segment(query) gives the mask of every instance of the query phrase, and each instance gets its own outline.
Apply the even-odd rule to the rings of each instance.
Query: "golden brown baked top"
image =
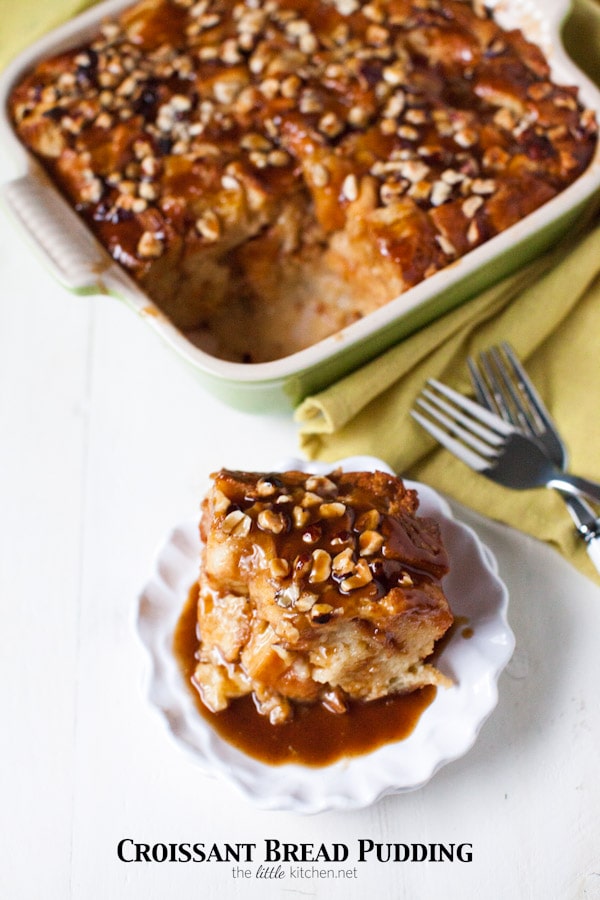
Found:
[[[596,141],[595,117],[580,106],[575,88],[553,85],[544,55],[518,31],[503,32],[480,3],[461,0],[246,0],[145,0],[104,26],[95,41],[40,64],[12,93],[11,110],[19,136],[37,153],[116,260],[132,272],[173,320],[186,330],[206,324],[225,296],[244,294],[249,304],[273,303],[278,316],[282,303],[267,270],[283,257],[289,267],[324,268],[336,286],[319,281],[317,290],[334,298],[328,329],[340,328],[411,287],[528,214],[570,184],[588,166]],[[313,301],[294,288],[299,278],[284,287],[298,308]],[[316,329],[304,341],[321,337]]]
[[[437,613],[439,602],[437,588],[449,565],[437,522],[416,515],[417,495],[398,479],[383,472],[334,473],[324,476],[293,472],[261,475],[223,470],[214,476],[214,490],[206,501],[202,536],[208,546],[206,575],[209,581],[213,573],[212,551],[217,543],[225,542],[230,549],[225,566],[223,554],[218,553],[215,570],[221,591],[236,590],[242,582],[268,580],[267,603],[261,610],[267,618],[284,616],[293,628],[312,637],[315,628],[323,630],[340,619],[385,620],[412,610],[416,614]]]

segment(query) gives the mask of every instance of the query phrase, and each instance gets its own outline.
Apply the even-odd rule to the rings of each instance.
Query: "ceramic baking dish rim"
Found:
[[[246,364],[223,360],[197,347],[167,319],[128,274],[109,256],[92,234],[92,241],[102,262],[102,279],[97,278],[98,264],[89,267],[88,284],[66,283],[71,290],[115,294],[133,306],[180,355],[200,371],[214,379],[257,386],[287,379],[330,361],[366,341],[373,341],[388,327],[412,314],[444,292],[459,287],[462,281],[473,275],[579,205],[589,200],[600,187],[600,141],[592,162],[577,180],[554,198],[519,222],[364,318],[334,334],[298,352],[269,362]],[[131,0],[106,0],[53,30],[17,56],[0,77],[0,140],[13,156],[18,172],[17,178],[4,188],[5,200],[12,186],[44,179],[40,166],[18,139],[7,116],[7,99],[12,86],[38,60],[84,41],[95,33],[102,19],[130,5]],[[560,39],[560,27],[570,8],[569,0],[547,0],[543,8],[540,0],[492,0],[491,5],[502,24],[521,26],[544,49],[556,79],[577,85],[584,104],[593,109],[600,119],[600,92],[567,55]],[[91,235],[86,224],[75,215],[74,225]]]

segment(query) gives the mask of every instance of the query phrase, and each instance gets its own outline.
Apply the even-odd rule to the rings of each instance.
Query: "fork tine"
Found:
[[[480,362],[485,378],[491,389],[491,394],[493,398],[493,409],[506,421],[518,427],[520,423],[514,415],[508,399],[505,393],[505,384],[504,379],[500,380],[497,373],[500,369],[499,360],[494,347],[489,352],[483,351],[480,355]]]
[[[446,431],[457,436],[456,437],[478,453],[488,458],[488,462],[497,455],[492,447],[483,440],[480,440],[470,429],[470,424],[465,416],[461,418],[468,423],[468,427],[464,428],[457,420],[458,417],[450,410],[450,417],[425,400],[418,399],[417,404],[423,409],[435,420],[445,427]]]
[[[499,392],[505,396],[507,413],[513,424],[526,432],[535,436],[537,432],[532,421],[532,413],[526,397],[521,391],[520,380],[516,371],[509,372],[509,368],[504,359],[500,348],[492,347],[490,351],[491,364],[490,370],[494,369],[497,374],[496,384]],[[533,421],[538,424],[536,417]],[[513,365],[509,359],[509,365]]]
[[[443,446],[476,471],[484,471],[489,464],[477,454],[470,450],[462,443],[454,438],[441,428],[419,413],[412,409],[410,415],[433,437]]]
[[[449,428],[454,428],[456,422],[464,425],[469,433],[473,438],[473,447],[477,443],[481,452],[489,452],[491,446],[502,446],[503,438],[493,431],[466,415],[461,411],[431,391],[425,389],[421,396],[427,398],[436,409],[421,399],[416,400],[418,404],[425,407],[441,421]],[[476,435],[480,437],[483,441],[477,441]]]
[[[554,424],[539,395],[513,350],[508,342],[502,342],[501,346],[506,358],[513,370],[519,389],[526,398],[534,415],[535,423],[535,427],[538,434],[545,428],[549,430],[554,430]]]
[[[495,401],[486,381],[482,376],[478,367],[472,356],[467,357],[467,363],[469,370],[472,384],[476,396],[479,403],[489,409],[494,410],[496,406]]]
[[[457,406],[470,414],[473,418],[486,425],[494,431],[506,436],[514,432],[514,427],[508,423],[504,422],[496,415],[483,407],[476,402],[464,396],[440,382],[434,379],[428,379],[428,384],[444,395],[449,399]]]
[[[479,402],[498,414],[506,421],[534,437],[540,433],[540,423],[538,415],[529,403],[529,396],[525,389],[522,377],[525,374],[507,344],[503,344],[499,347],[493,346],[487,351],[481,351],[479,359],[479,366],[471,359],[467,360],[472,382]],[[502,353],[506,354],[506,360]]]

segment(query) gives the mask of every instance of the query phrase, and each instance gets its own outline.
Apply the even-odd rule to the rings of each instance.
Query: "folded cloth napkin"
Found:
[[[470,470],[447,451],[436,447],[432,439],[410,418],[409,411],[428,377],[436,377],[466,394],[470,387],[465,357],[507,339],[516,350],[566,438],[573,471],[600,479],[600,401],[600,225],[596,225],[574,244],[571,238],[544,256],[406,340],[316,396],[307,398],[296,410],[302,449],[308,457],[332,460],[356,454],[369,454],[382,458],[398,472],[428,484],[472,508],[551,543],[588,576],[600,582],[559,496],[550,490],[513,491],[497,485]]]
[[[570,469],[600,481],[600,222],[597,217],[577,236],[570,235],[546,254],[418,332],[321,393],[305,399],[294,414],[300,425],[300,447],[307,457],[330,461],[356,454],[370,454],[382,458],[402,475],[428,484],[469,507],[530,534],[554,546],[582,572],[600,584],[600,577],[593,567],[560,496],[549,490],[516,491],[503,488],[476,474],[435,443],[408,414],[428,377],[436,377],[466,394],[470,387],[465,357],[506,339],[514,346],[560,428],[570,451]],[[565,30],[565,40],[571,54],[590,76],[600,78],[600,4],[594,0],[578,0]]]
[[[46,3],[41,3],[37,0],[19,0],[15,2],[3,4],[2,15],[2,26],[0,30],[0,70],[4,68],[17,54],[35,40],[93,4],[94,0],[52,0]]]

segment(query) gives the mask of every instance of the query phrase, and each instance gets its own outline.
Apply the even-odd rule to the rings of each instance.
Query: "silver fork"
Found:
[[[538,440],[551,460],[562,470],[566,470],[568,458],[566,447],[554,422],[537,391],[511,346],[506,341],[480,353],[478,362],[472,357],[468,358],[467,363],[476,397],[481,404],[515,426]],[[579,533],[586,542],[600,537],[600,518],[586,501],[574,495],[559,491],[564,500]]]
[[[600,484],[562,471],[546,454],[537,440],[523,433],[486,408],[431,378],[417,403],[429,416],[413,411],[412,416],[443,445],[472,468],[498,483],[516,489],[525,489],[546,486],[577,495],[584,495],[600,503]]]

